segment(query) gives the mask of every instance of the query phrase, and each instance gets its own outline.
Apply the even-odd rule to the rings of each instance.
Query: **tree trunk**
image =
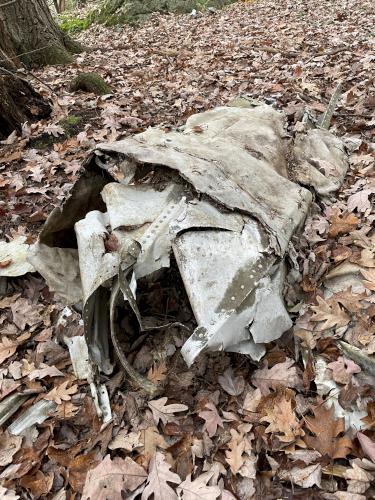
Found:
[[[0,7],[0,49],[13,59],[18,59],[26,65],[36,64],[40,65],[51,64],[62,64],[72,61],[71,53],[78,52],[83,48],[62,32],[54,21],[45,0],[5,0]]]
[[[80,51],[81,47],[62,32],[54,21],[45,0],[0,0],[0,53],[0,138],[3,139],[14,130],[19,130],[24,122],[47,117],[51,111],[49,104],[34,90],[27,81],[17,75],[16,70],[22,63],[28,66],[35,64],[41,65],[50,64],[60,64],[72,61],[71,53]]]
[[[4,139],[15,130],[20,130],[22,123],[39,119],[45,118],[51,113],[51,108],[48,103],[44,101],[40,95],[33,89],[27,81],[8,73],[5,73],[5,70],[0,68],[0,140]]]

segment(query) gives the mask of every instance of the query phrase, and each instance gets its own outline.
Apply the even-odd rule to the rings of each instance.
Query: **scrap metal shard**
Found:
[[[182,355],[190,365],[203,350],[225,350],[245,353],[258,360],[265,353],[265,344],[280,337],[292,324],[283,302],[282,292],[285,272],[284,258],[292,235],[302,227],[312,199],[311,192],[296,182],[317,186],[325,194],[339,185],[346,170],[346,156],[341,142],[326,130],[312,131],[300,136],[295,144],[285,132],[285,116],[270,106],[252,103],[250,108],[222,107],[190,117],[182,131],[166,132],[156,127],[115,143],[99,145],[85,163],[85,171],[66,203],[48,219],[41,238],[43,252],[35,251],[31,263],[52,283],[53,268],[46,272],[45,248],[56,253],[56,247],[75,248],[78,255],[86,339],[91,356],[105,374],[111,370],[108,341],[110,334],[117,350],[120,324],[115,313],[120,294],[136,316],[140,332],[146,330],[137,302],[137,282],[170,265],[170,258],[173,253],[198,326],[182,349]],[[296,183],[288,178],[288,158],[295,158],[302,165],[308,163],[309,178],[295,170]],[[129,365],[125,359],[123,364],[134,380],[139,378]],[[89,193],[82,206],[78,199],[81,193]],[[69,302],[69,290],[61,284],[65,299]],[[73,288],[70,302],[75,303],[77,287]],[[111,175],[116,169],[123,172],[123,176]],[[69,263],[69,258],[59,258],[59,263]],[[62,276],[65,270],[61,268],[53,274]],[[329,157],[329,164],[322,162]]]

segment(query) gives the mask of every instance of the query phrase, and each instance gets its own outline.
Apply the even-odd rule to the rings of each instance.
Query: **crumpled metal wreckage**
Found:
[[[137,319],[140,333],[161,325],[145,325],[137,305],[137,282],[142,278],[158,279],[161,270],[169,267],[173,253],[198,326],[180,351],[189,366],[203,350],[239,352],[259,361],[265,352],[265,345],[278,338],[293,325],[284,304],[282,294],[286,270],[285,259],[291,247],[291,237],[302,228],[313,197],[312,191],[324,197],[337,190],[344,178],[348,164],[343,142],[326,129],[308,127],[293,140],[286,132],[286,117],[272,106],[249,100],[245,107],[227,106],[191,116],[182,130],[167,132],[155,127],[117,142],[99,145],[84,162],[82,174],[63,205],[51,213],[29,260],[53,290],[68,304],[82,303],[86,340],[91,358],[103,373],[111,373],[109,341],[110,337],[120,360],[129,376],[152,394],[157,391],[154,385],[136,372],[121,351],[117,313],[119,301],[127,302]],[[107,252],[105,243],[110,238],[116,242],[115,248]]]

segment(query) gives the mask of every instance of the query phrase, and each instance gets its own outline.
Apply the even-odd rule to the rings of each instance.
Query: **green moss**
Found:
[[[59,121],[59,123],[64,130],[67,137],[71,137],[77,135],[78,132],[79,134],[80,127],[80,123],[82,120],[82,116],[70,115],[66,117]]]
[[[124,24],[129,24],[136,25],[148,18],[154,12],[188,13],[195,9],[202,11],[210,7],[221,8],[233,2],[233,0],[105,0],[99,9],[91,14],[89,21],[103,23],[107,25]]]
[[[90,26],[90,20],[89,16],[85,18],[78,18],[68,13],[64,13],[59,16],[59,25],[62,31],[66,33],[70,33],[82,31],[86,29]]]
[[[46,133],[44,133],[32,139],[31,139],[29,144],[31,148],[39,150],[44,150],[53,146],[53,144],[61,142],[66,138],[62,136],[55,137]]]
[[[76,78],[72,81],[71,86],[71,90],[74,91],[81,90],[87,92],[91,92],[100,95],[111,93],[111,89],[105,81],[99,74],[95,73],[79,73]]]

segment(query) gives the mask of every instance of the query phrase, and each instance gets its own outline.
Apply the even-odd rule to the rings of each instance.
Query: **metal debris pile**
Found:
[[[159,389],[135,371],[121,349],[121,338],[126,336],[123,326],[124,313],[136,318],[140,335],[162,327],[168,322],[145,322],[138,305],[137,285],[140,280],[159,281],[173,259],[184,285],[197,326],[180,351],[189,366],[203,350],[240,352],[258,361],[264,355],[266,344],[279,338],[293,324],[283,302],[284,280],[298,279],[291,239],[302,228],[315,192],[319,196],[328,196],[342,184],[347,168],[347,158],[343,142],[323,127],[313,127],[307,113],[301,131],[292,139],[286,132],[284,115],[268,104],[241,99],[232,106],[220,107],[190,117],[183,128],[172,132],[154,128],[121,141],[98,146],[85,162],[82,174],[63,205],[51,213],[29,260],[50,286],[65,302],[82,308],[88,353],[101,372],[108,374],[112,371],[111,339],[118,357],[129,376],[152,395]]]

